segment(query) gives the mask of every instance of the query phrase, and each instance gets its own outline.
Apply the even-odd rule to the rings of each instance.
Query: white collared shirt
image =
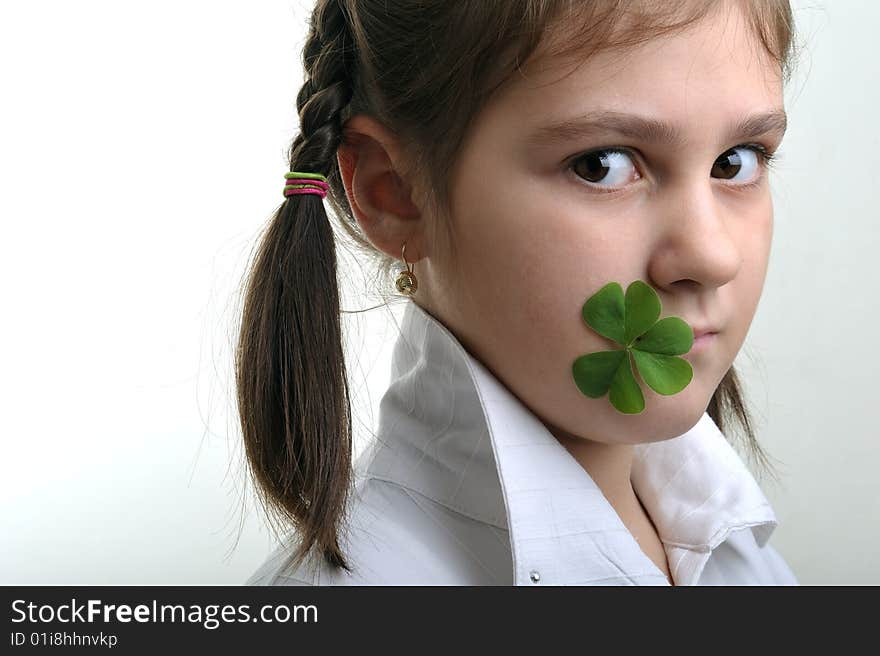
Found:
[[[441,322],[408,299],[392,358],[391,382],[380,402],[377,438],[355,463],[356,493],[350,499],[339,544],[355,571],[336,571],[313,554],[293,572],[282,571],[290,547],[281,543],[244,585],[667,585],[668,579],[644,552],[590,476],[531,411],[470,354]],[[777,524],[776,515],[753,477],[707,412],[698,423],[681,437],[635,446],[630,481],[659,533],[675,585],[798,585],[795,575],[768,541]]]

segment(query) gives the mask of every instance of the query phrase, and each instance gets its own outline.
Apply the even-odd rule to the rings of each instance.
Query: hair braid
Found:
[[[347,17],[339,0],[327,0],[319,4],[312,16],[309,34],[303,50],[303,64],[308,77],[297,95],[297,106],[300,122],[300,133],[292,143],[289,156],[291,170],[319,172],[330,178],[336,176],[335,155],[342,138],[342,116],[352,96],[352,85],[350,77],[350,32]]]

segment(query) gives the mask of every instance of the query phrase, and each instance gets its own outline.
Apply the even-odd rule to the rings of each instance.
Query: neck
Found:
[[[640,512],[641,506],[631,483],[631,473],[633,458],[633,444],[611,444],[593,441],[573,436],[548,425],[548,429],[573,457],[587,472],[621,517]]]

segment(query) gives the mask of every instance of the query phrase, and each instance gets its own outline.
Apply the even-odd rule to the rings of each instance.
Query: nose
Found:
[[[738,201],[732,203],[719,195],[727,192],[713,188],[714,181],[707,176],[691,178],[664,191],[666,195],[658,211],[658,234],[649,272],[653,279],[660,284],[671,284],[685,279],[706,287],[720,287],[735,278],[743,260],[741,246],[735,239],[736,231],[733,222],[745,220],[742,216],[737,216]]]

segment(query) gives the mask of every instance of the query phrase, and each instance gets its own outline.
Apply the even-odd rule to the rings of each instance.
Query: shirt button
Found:
[[[540,581],[540,575],[538,571],[533,569],[530,573],[530,578],[534,584]]]

